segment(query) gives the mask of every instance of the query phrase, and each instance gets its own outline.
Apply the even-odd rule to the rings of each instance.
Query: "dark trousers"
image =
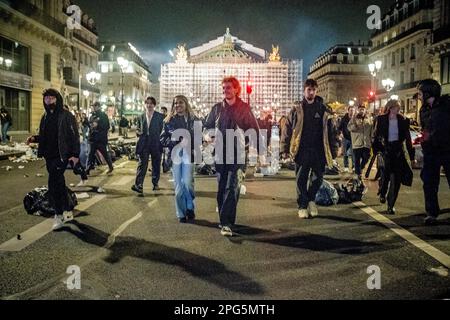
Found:
[[[91,142],[90,145],[90,151],[88,161],[88,170],[94,169],[95,165],[95,155],[97,150],[100,152],[105,159],[107,163],[110,170],[112,170],[113,166],[112,161],[110,155],[107,151],[106,146],[106,144],[98,142]]]
[[[297,199],[299,209],[307,209],[309,202],[315,202],[316,195],[322,185],[323,181],[323,177],[325,169],[325,164],[323,160],[318,159],[317,155],[310,152],[305,153],[301,161],[296,163],[296,171],[297,193],[298,198]]]
[[[427,214],[434,217],[438,217],[440,213],[440,209],[438,199],[438,194],[440,182],[440,173],[441,167],[443,167],[450,187],[450,154],[433,154],[424,152],[423,162],[423,166],[421,174],[421,178],[423,182],[423,186],[425,198],[425,207]]]
[[[63,162],[58,158],[53,159],[46,159],[46,165],[49,176],[48,179],[48,192],[51,204],[55,210],[57,215],[62,215],[64,211],[66,211],[68,207],[68,195],[66,187],[64,174],[67,166],[67,162]]]
[[[219,212],[220,222],[222,226],[227,226],[231,227],[235,224],[236,220],[237,207],[240,196],[240,191],[243,173],[243,165],[229,165],[224,164],[220,165],[216,165],[218,180],[218,187],[217,200]]]
[[[401,166],[404,161],[404,156],[401,143],[397,143],[389,143],[386,148],[386,152],[383,156],[384,160],[384,168],[382,172],[382,177],[380,183],[380,196],[385,197],[387,196],[387,202],[389,207],[393,208],[398,197],[399,192],[401,185],[401,179],[402,171]]]
[[[148,163],[151,156],[152,164],[152,182],[154,186],[158,185],[160,179],[161,163],[161,151],[157,148],[152,148],[144,151],[138,155],[139,164],[138,165],[136,178],[135,185],[140,188],[143,188],[145,178],[148,168]]]
[[[355,172],[358,176],[362,175],[362,171],[367,164],[370,158],[370,149],[368,148],[359,148],[357,149],[353,149],[354,159]]]

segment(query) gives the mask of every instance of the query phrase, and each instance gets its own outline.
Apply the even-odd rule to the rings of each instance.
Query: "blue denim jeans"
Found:
[[[172,170],[174,182],[175,192],[175,198],[176,212],[177,218],[181,219],[186,217],[186,210],[195,210],[195,201],[194,178],[194,163],[187,163],[182,161],[180,164],[173,163]]]
[[[2,124],[1,129],[2,127],[2,141],[5,142],[9,141],[7,133],[10,127],[10,123],[9,122],[5,122],[7,123]]]
[[[349,158],[351,158],[354,166],[353,158],[354,159],[353,153],[351,140],[348,140],[344,138],[343,141],[343,148],[344,162],[344,166],[345,168],[349,168]]]

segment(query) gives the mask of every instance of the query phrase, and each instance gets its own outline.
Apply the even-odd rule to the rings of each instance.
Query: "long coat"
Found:
[[[399,114],[398,117],[399,140],[402,145],[403,152],[401,157],[397,161],[401,161],[401,184],[411,187],[413,179],[413,174],[411,162],[415,157],[415,151],[412,145],[410,130],[410,121]],[[381,152],[383,155],[386,151],[386,145],[388,141],[389,133],[389,114],[378,116],[374,133],[373,146],[374,153]]]

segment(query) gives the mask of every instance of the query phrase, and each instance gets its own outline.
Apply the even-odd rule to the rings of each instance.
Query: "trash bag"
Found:
[[[322,206],[330,206],[338,204],[339,200],[339,196],[338,192],[333,185],[329,182],[325,180],[324,179],[323,183],[316,196],[316,204]]]
[[[365,193],[366,189],[365,185],[358,179],[354,179],[349,181],[345,184],[336,184],[335,187],[338,193],[339,197],[339,204],[350,204],[350,203],[362,201]]]
[[[46,186],[36,188],[26,195],[23,201],[24,207],[28,214],[32,215],[38,212],[42,212],[43,213],[51,216],[56,214],[55,210],[52,205],[48,193],[48,187]],[[64,211],[72,211],[78,204],[76,195],[73,191],[66,187],[67,193],[67,206]]]

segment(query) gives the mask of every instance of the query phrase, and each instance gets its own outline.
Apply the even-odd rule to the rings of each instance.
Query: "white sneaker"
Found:
[[[310,216],[313,217],[313,218],[318,216],[319,215],[317,206],[316,206],[315,202],[309,202],[308,208],[307,212],[308,211]]]
[[[55,215],[54,220],[53,226],[52,229],[53,231],[57,231],[61,229],[64,225],[64,217],[61,215]]]
[[[82,180],[75,186],[77,187],[81,187],[86,185],[88,180]]]
[[[72,221],[74,219],[73,212],[71,211],[67,212],[66,211],[63,215],[63,220],[64,224],[66,222]]]
[[[307,209],[299,209],[298,214],[299,218],[302,219],[307,219],[309,218],[309,214]]]
[[[233,235],[231,228],[224,226],[226,227],[222,227],[221,231],[221,235],[227,237],[232,237]]]

